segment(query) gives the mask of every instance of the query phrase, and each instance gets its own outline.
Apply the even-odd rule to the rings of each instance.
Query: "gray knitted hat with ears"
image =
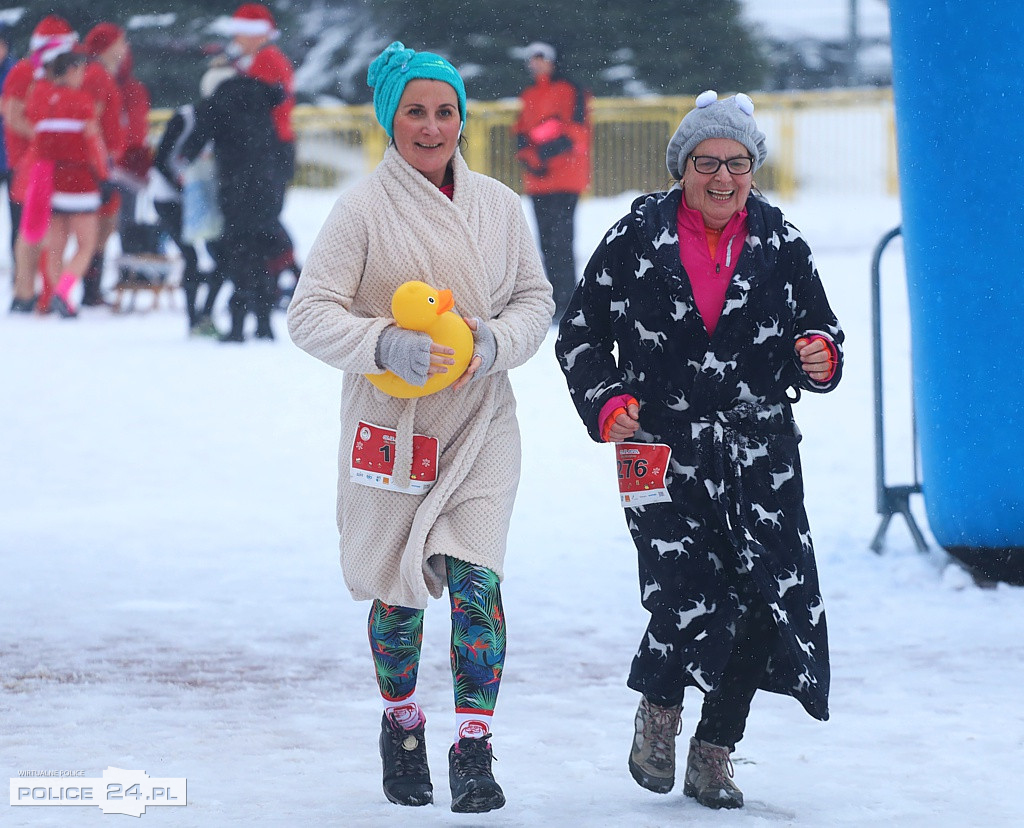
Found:
[[[701,141],[712,138],[725,138],[734,140],[744,145],[754,159],[753,167],[755,171],[764,163],[767,153],[764,133],[759,130],[753,117],[754,105],[749,96],[741,93],[719,101],[716,91],[708,90],[696,97],[696,107],[685,116],[669,142],[666,153],[666,165],[673,180],[680,180],[688,157]]]

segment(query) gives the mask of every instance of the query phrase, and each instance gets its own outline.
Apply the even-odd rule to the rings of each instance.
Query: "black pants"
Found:
[[[198,269],[198,256],[194,247],[182,239],[182,206],[180,201],[154,201],[154,208],[161,227],[170,237],[181,253],[184,263],[182,286],[186,299],[186,309],[190,326],[194,325],[200,315],[196,306],[196,302],[199,285],[203,281]],[[212,286],[207,295],[207,316],[212,310]]]
[[[743,736],[752,700],[766,669],[772,642],[777,634],[771,612],[763,600],[755,600],[737,623],[737,633],[734,646],[718,688],[705,694],[699,723],[694,734],[697,739],[733,750]],[[682,703],[682,698],[668,699],[645,694],[649,701],[660,706],[674,706]]]
[[[539,235],[541,252],[546,273],[553,289],[553,297],[556,306],[555,317],[560,318],[568,304],[576,283],[576,272],[574,256],[574,216],[578,198],[577,193],[553,193],[531,196]]]
[[[267,265],[268,260],[277,243],[276,228],[276,219],[269,219],[264,225],[257,227],[248,227],[225,216],[226,229],[216,245],[216,256],[219,268],[225,278],[233,283],[235,289],[229,302],[234,322],[239,317],[243,318],[246,313],[253,313],[259,322],[268,320],[274,297],[273,287]]]

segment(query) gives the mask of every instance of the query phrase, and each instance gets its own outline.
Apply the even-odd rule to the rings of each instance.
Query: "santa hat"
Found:
[[[65,45],[65,50],[71,49],[78,39],[77,35],[64,19],[55,15],[50,15],[41,19],[30,36],[29,48],[32,53],[44,47],[52,47],[52,41],[56,40]]]
[[[31,53],[30,60],[36,78],[42,77],[44,68],[60,54],[72,51],[73,47],[60,37],[53,37],[46,40]]]
[[[274,19],[269,9],[260,3],[247,3],[238,7],[233,16],[224,22],[223,30],[227,34],[233,36],[266,36],[272,39],[276,38],[279,33]]]
[[[86,36],[83,44],[87,54],[92,57],[99,57],[118,40],[124,36],[124,30],[113,23],[106,22],[96,25]]]

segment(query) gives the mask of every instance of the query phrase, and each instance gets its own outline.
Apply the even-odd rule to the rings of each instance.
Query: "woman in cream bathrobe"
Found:
[[[504,797],[490,773],[490,724],[505,649],[504,620],[499,591],[509,523],[520,472],[520,438],[508,370],[526,362],[538,349],[548,331],[553,307],[551,293],[517,195],[497,180],[469,171],[457,147],[465,114],[465,92],[456,70],[440,57],[393,44],[373,63],[369,73],[378,119],[394,140],[374,173],[343,195],[325,222],[309,254],[287,315],[293,342],[312,355],[343,372],[337,513],[343,573],[354,599],[373,599],[369,624],[376,673],[385,708],[381,740],[385,792],[391,801],[414,806],[433,801],[423,742],[423,715],[414,696],[424,609],[430,596],[440,597],[447,581],[453,609],[452,661],[456,701],[456,738],[449,761],[454,810],[479,811],[502,806]],[[474,320],[476,351],[469,379],[428,396],[399,400],[380,391],[364,376],[383,372],[381,335],[395,326],[389,307],[394,289],[408,280],[420,280],[454,294],[457,313]],[[349,479],[361,423],[394,430],[394,489],[374,488]],[[438,440],[437,480],[426,494],[410,493],[413,433]],[[450,143],[452,149],[439,166],[435,150]],[[433,349],[431,374],[445,359]]]

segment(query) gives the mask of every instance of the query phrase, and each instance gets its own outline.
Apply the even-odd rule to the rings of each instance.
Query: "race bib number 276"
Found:
[[[616,463],[621,505],[625,508],[634,508],[661,502],[670,502],[671,498],[666,486],[665,477],[671,455],[671,448],[665,444],[657,444],[625,442],[616,444]]]

